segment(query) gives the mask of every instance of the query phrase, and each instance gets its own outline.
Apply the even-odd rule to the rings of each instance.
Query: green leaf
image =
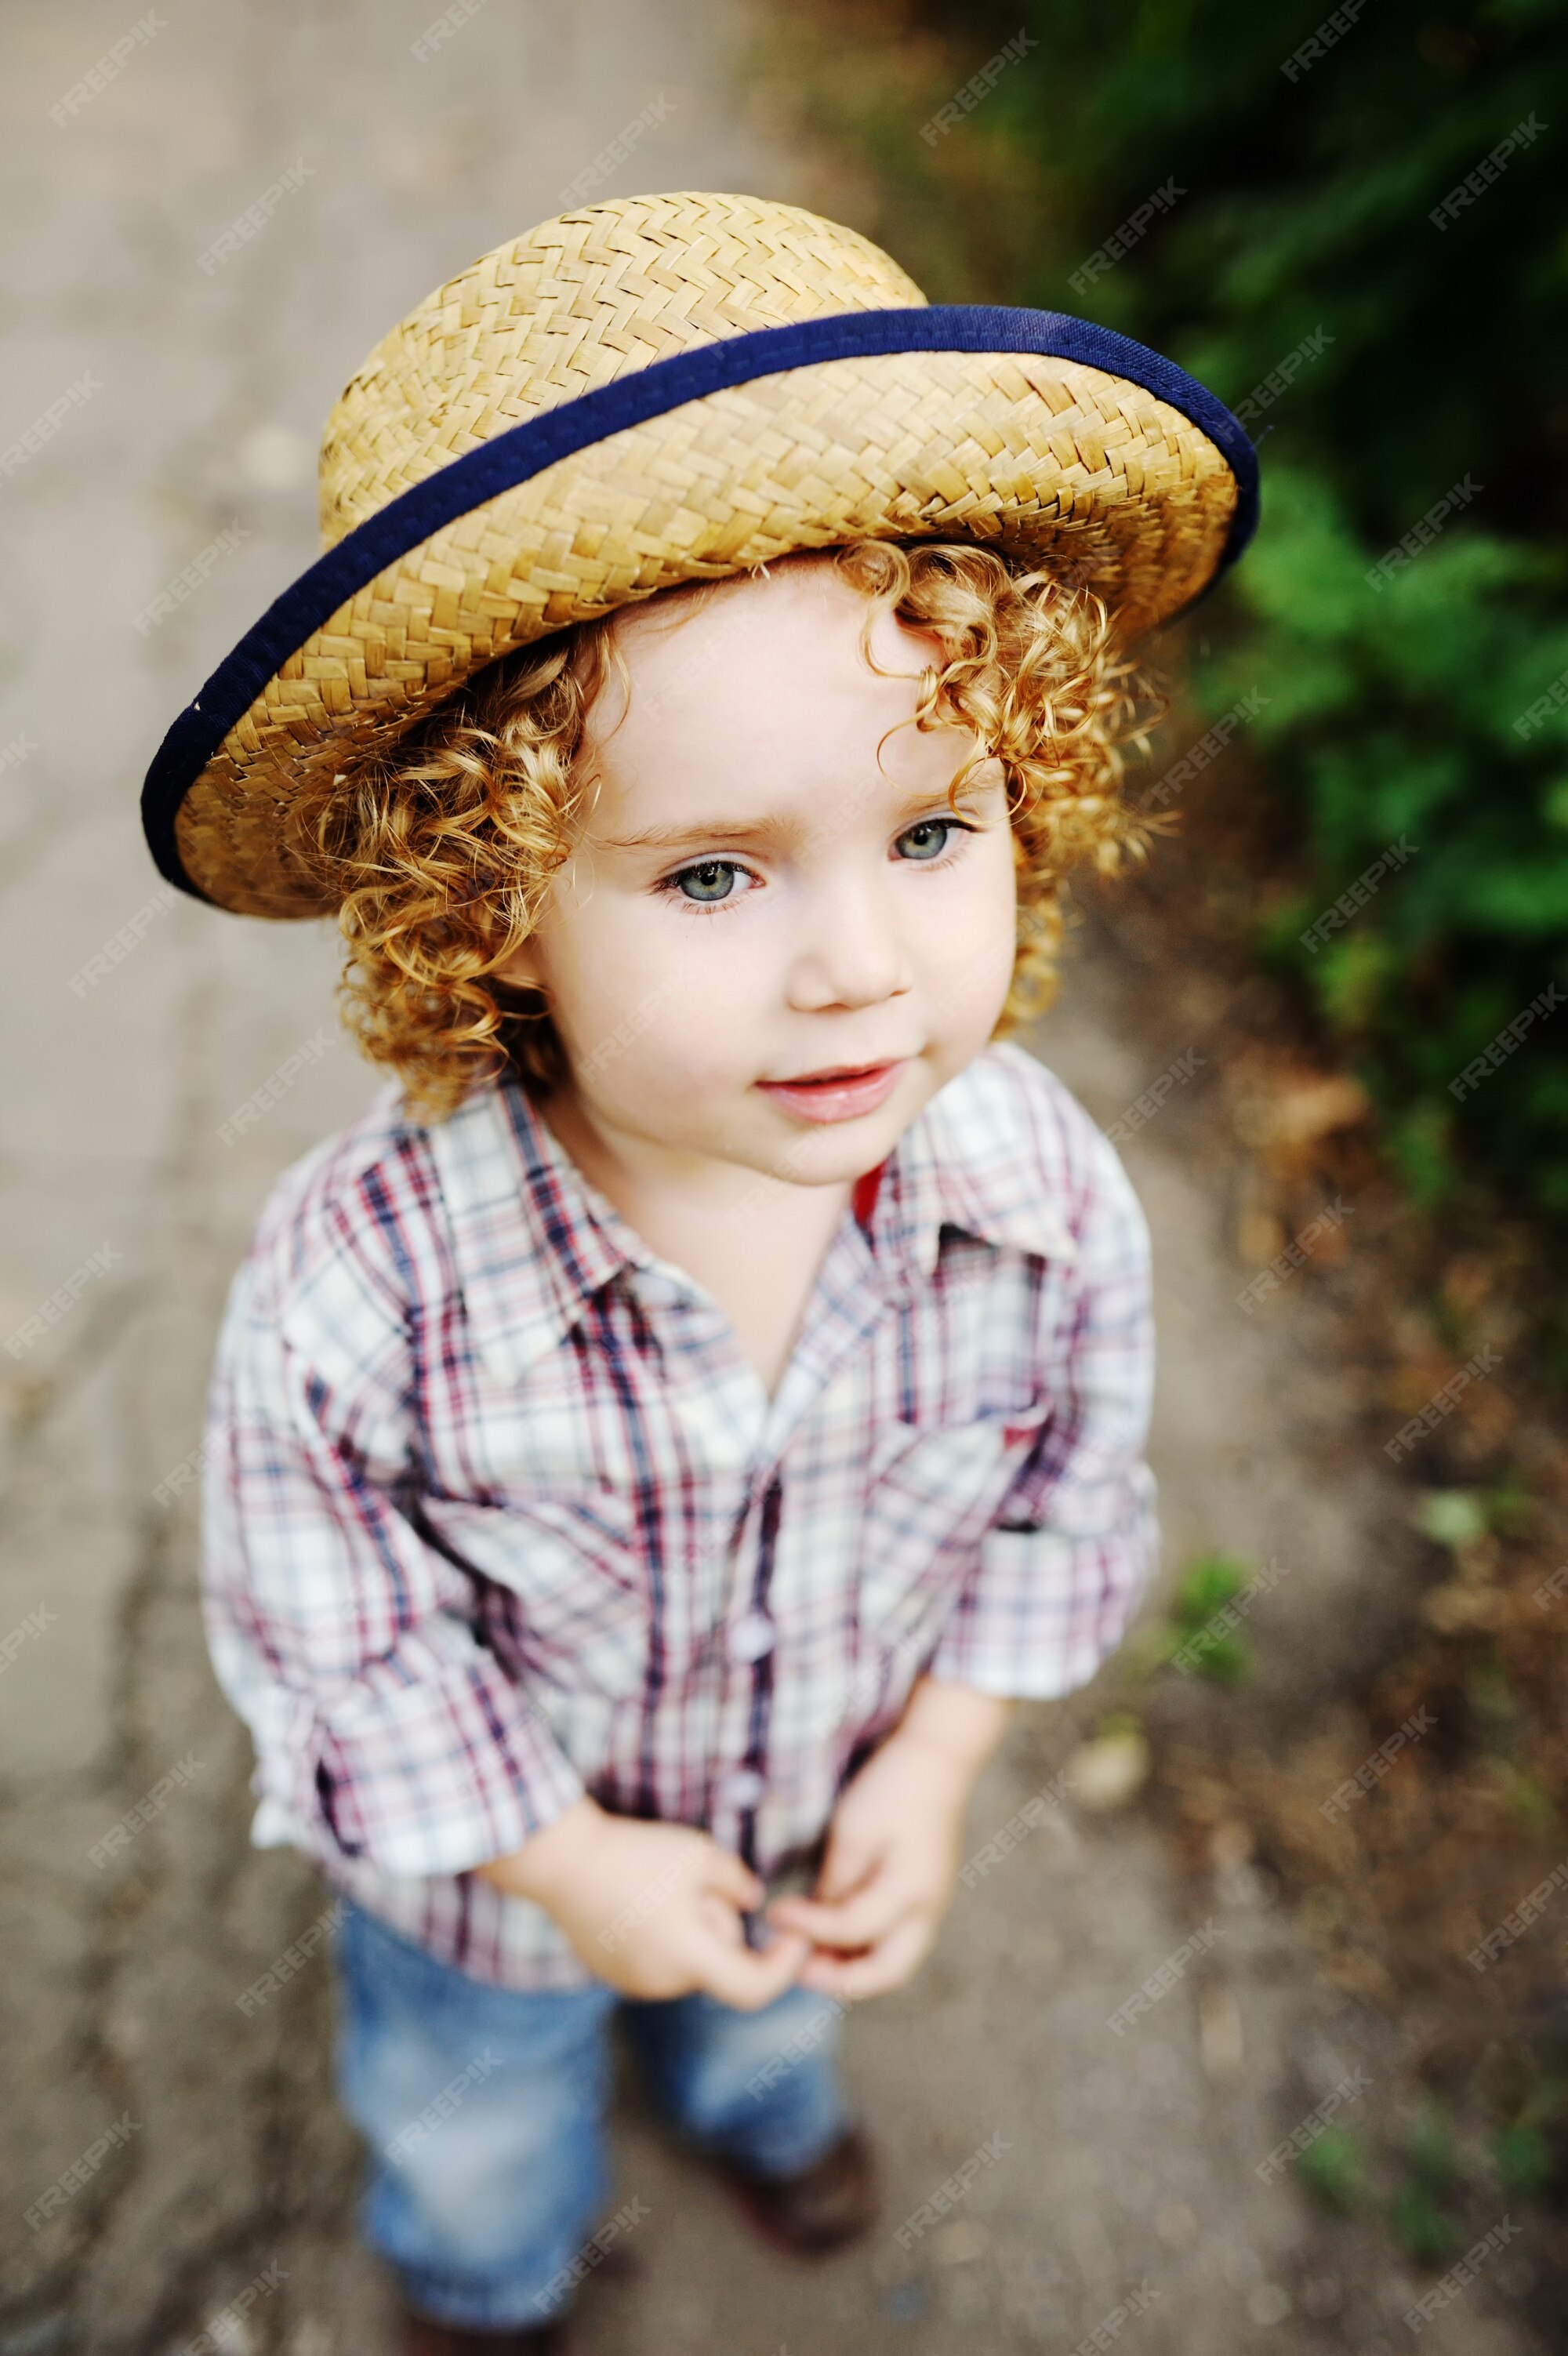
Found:
[[[1305,2190],[1327,2208],[1348,2212],[1359,2205],[1367,2194],[1366,2171],[1358,2137],[1348,2128],[1332,2124],[1326,2126],[1296,2158],[1296,2172]]]
[[[1485,1503],[1479,1492],[1452,1490],[1427,1492],[1418,1502],[1413,1515],[1418,1526],[1434,1541],[1453,1548],[1466,1547],[1487,1534],[1488,1525]]]
[[[1520,2120],[1501,2129],[1495,2138],[1493,2147],[1495,2160],[1506,2190],[1528,2197],[1538,2197],[1551,2187],[1555,2173],[1551,2142],[1540,2126]]]
[[[1173,1605],[1178,1620],[1189,1632],[1199,1628],[1214,1614],[1243,1590],[1252,1574],[1249,1564],[1238,1558],[1217,1552],[1199,1556],[1185,1566]]]
[[[1430,2097],[1422,2104],[1409,2139],[1409,2158],[1415,2180],[1436,2199],[1452,2190],[1459,2178],[1459,2164],[1451,2125],[1444,2106]]]
[[[1430,2190],[1418,2182],[1403,2187],[1395,2197],[1393,2211],[1395,2229],[1409,2253],[1422,2264],[1437,2264],[1448,2256],[1458,2245],[1462,2235],[1454,2221],[1440,2208]]]

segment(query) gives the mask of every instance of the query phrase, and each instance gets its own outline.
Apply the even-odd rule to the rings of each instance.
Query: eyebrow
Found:
[[[718,838],[737,845],[762,845],[790,830],[789,824],[766,820],[720,819],[645,830],[628,837],[601,838],[601,847],[626,850],[652,849],[674,851]],[[904,796],[901,807],[907,810],[924,809],[947,798],[942,788],[934,788],[928,792]],[[959,800],[977,788],[972,776],[960,792]]]

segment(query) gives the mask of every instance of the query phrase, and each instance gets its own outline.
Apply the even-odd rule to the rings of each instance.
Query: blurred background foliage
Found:
[[[1235,407],[1251,398],[1263,479],[1263,524],[1248,557],[1186,627],[1185,712],[1155,770],[1252,689],[1265,700],[1224,761],[1267,799],[1278,864],[1257,883],[1255,954],[1288,981],[1377,1101],[1389,1147],[1419,1198],[1434,1206],[1477,1194],[1568,1234],[1568,1006],[1540,1015],[1523,1045],[1459,1101],[1449,1084],[1520,1011],[1568,980],[1568,691],[1541,724],[1515,725],[1568,671],[1568,214],[1561,197],[1568,80],[1566,0],[1501,0],[1448,10],[1419,0],[1350,0],[1336,30],[1318,1],[1262,11],[1220,0],[811,0],[780,16],[783,83],[806,92],[818,137],[862,174],[854,217],[886,241],[937,301],[1004,301],[1090,316],[1169,353]],[[1414,850],[1316,954],[1299,935],[1402,837]],[[1178,194],[1130,252],[1077,293],[1071,276],[1152,194],[1174,180]],[[1466,477],[1476,494],[1378,591],[1368,572]],[[1430,213],[1514,128],[1535,124],[1492,183],[1441,230]],[[956,123],[936,124],[936,110],[1021,31],[1028,45]],[[1289,72],[1286,61],[1316,29],[1322,52]],[[1305,347],[1285,390],[1268,380]]]

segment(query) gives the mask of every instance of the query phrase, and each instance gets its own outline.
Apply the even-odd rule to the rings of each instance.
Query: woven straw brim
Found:
[[[206,896],[234,911],[277,917],[317,915],[321,905],[280,852],[281,817],[295,788],[299,754],[330,739],[345,761],[418,718],[485,664],[550,632],[681,583],[731,574],[794,552],[858,538],[964,537],[1057,568],[1108,597],[1125,632],[1137,634],[1192,600],[1219,567],[1238,498],[1235,477],[1212,442],[1179,412],[1131,382],[1079,364],[1034,356],[922,351],[832,360],[717,391],[597,443],[466,515],[380,574],[285,661],[186,797],[176,834],[186,873]]]

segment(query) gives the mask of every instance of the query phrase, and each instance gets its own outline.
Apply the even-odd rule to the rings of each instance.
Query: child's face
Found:
[[[693,613],[650,604],[617,619],[631,694],[609,679],[590,712],[584,766],[599,789],[529,943],[504,969],[507,979],[542,984],[571,1066],[574,1106],[620,1157],[675,1156],[664,1174],[697,1177],[699,1165],[723,1162],[810,1185],[847,1180],[876,1164],[929,1098],[986,1045],[1008,995],[1015,958],[1015,852],[999,764],[978,768],[960,797],[957,825],[944,796],[974,742],[960,728],[914,729],[916,677],[940,648],[882,612],[870,639],[879,678],[859,650],[868,604],[818,558],[726,585]],[[856,1085],[780,1085],[836,1068],[878,1071]]]

